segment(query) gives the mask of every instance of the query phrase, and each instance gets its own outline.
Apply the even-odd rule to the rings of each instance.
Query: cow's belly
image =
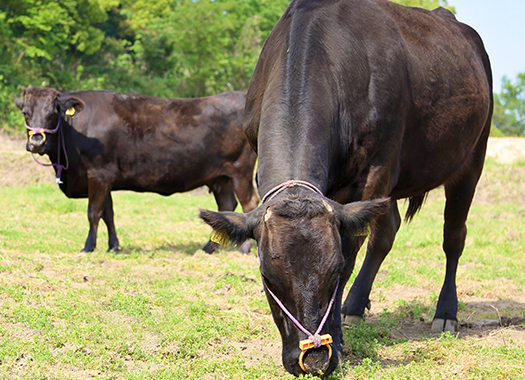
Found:
[[[219,170],[208,163],[197,162],[189,163],[169,161],[167,162],[160,162],[143,164],[138,166],[136,164],[131,171],[122,165],[119,173],[112,186],[113,190],[127,190],[139,192],[152,192],[164,195],[169,195],[178,192],[182,192],[189,191],[207,184],[214,178],[214,173]]]
[[[174,193],[189,191],[206,184],[206,181],[192,176],[180,177],[168,174],[160,176],[156,176],[151,173],[143,173],[145,174],[134,176],[127,176],[115,181],[113,185],[113,190],[127,190],[139,192],[152,192],[164,195],[170,195]]]
[[[463,171],[473,156],[476,144],[470,141],[466,141],[464,145],[462,143],[460,149],[455,149],[458,147],[452,147],[448,150],[446,144],[434,151],[430,150],[420,149],[418,153],[409,158],[405,158],[402,162],[398,178],[390,194],[393,198],[406,198],[427,192],[452,180]]]

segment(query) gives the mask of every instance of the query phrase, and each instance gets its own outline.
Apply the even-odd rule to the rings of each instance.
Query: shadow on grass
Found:
[[[425,342],[429,343],[445,339],[463,341],[471,339],[483,340],[485,339],[495,341],[494,337],[499,335],[512,334],[513,342],[525,347],[525,304],[513,300],[508,299],[495,301],[479,301],[472,303],[467,303],[465,312],[469,312],[469,317],[459,321],[459,327],[457,332],[451,333],[431,334],[432,321],[427,318],[411,318],[401,309],[402,313],[381,312],[368,315],[358,326],[344,326],[343,331],[345,342],[343,347],[344,363],[348,366],[354,367],[369,364],[373,362],[380,367],[404,365],[408,362],[381,358],[380,352],[382,347],[408,343]],[[501,338],[501,345],[507,345],[506,339]],[[486,314],[489,310],[493,310],[493,315]]]
[[[200,252],[205,253],[202,250],[204,244],[193,242],[183,244],[165,244],[152,248],[147,248],[139,246],[132,245],[123,247],[118,253],[120,255],[153,255],[159,252],[171,252],[176,253],[183,254],[187,256],[192,256],[196,254],[194,253]],[[238,251],[238,248],[230,246],[225,247],[219,247],[221,248],[210,255],[212,255],[221,251],[226,251],[231,252]],[[253,248],[250,254],[254,254],[254,250]]]

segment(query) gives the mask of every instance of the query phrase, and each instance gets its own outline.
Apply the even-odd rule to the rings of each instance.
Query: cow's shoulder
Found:
[[[72,104],[76,102],[81,103],[84,105],[86,112],[90,110],[96,110],[96,114],[102,111],[109,111],[112,102],[116,93],[112,91],[104,90],[87,90],[77,91],[61,90],[59,93],[59,100],[62,105]]]
[[[445,8],[441,7],[440,7],[433,10],[432,13],[443,18],[448,19],[452,21],[457,21],[457,20],[454,14],[449,10]]]
[[[246,100],[246,93],[239,91],[228,91],[222,93],[205,98],[201,98],[204,100],[200,103],[204,106],[205,103],[215,104],[220,104],[224,110],[229,109],[239,110],[244,108]]]

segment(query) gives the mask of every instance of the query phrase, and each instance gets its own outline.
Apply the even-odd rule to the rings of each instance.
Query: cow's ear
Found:
[[[24,100],[22,99],[17,98],[16,100],[15,98],[15,103],[17,107],[21,110],[23,109],[24,105]]]
[[[383,198],[367,201],[353,202],[345,205],[338,210],[338,217],[342,228],[353,231],[356,236],[368,235],[364,231],[368,230],[370,225],[374,222],[376,218],[387,212],[391,202],[389,198]]]
[[[59,103],[60,111],[65,114],[69,116],[73,116],[77,113],[82,111],[85,107],[85,103],[80,99],[75,97],[69,97],[71,98],[63,99],[65,100],[59,99]]]
[[[199,217],[216,231],[222,230],[226,232],[230,241],[235,244],[240,244],[250,238],[254,238],[254,233],[261,220],[263,210],[259,207],[249,213],[223,212],[216,212],[200,209]]]

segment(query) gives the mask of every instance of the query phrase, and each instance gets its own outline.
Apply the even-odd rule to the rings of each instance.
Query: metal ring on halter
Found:
[[[35,131],[31,130],[28,132],[29,138],[29,142],[33,145],[32,138],[36,133]],[[38,131],[43,137],[42,145],[46,140],[46,138],[45,131],[43,129],[41,129]]]
[[[301,341],[300,340],[299,346],[302,351],[299,357],[299,364],[301,368],[304,372],[307,372],[304,366],[303,361],[304,354],[305,354],[307,350],[314,347],[314,342],[310,339],[306,339]],[[330,344],[333,342],[332,338],[330,334],[325,334],[320,337],[321,339],[321,345],[323,345],[327,346],[329,359],[330,361],[332,354],[332,349]]]

